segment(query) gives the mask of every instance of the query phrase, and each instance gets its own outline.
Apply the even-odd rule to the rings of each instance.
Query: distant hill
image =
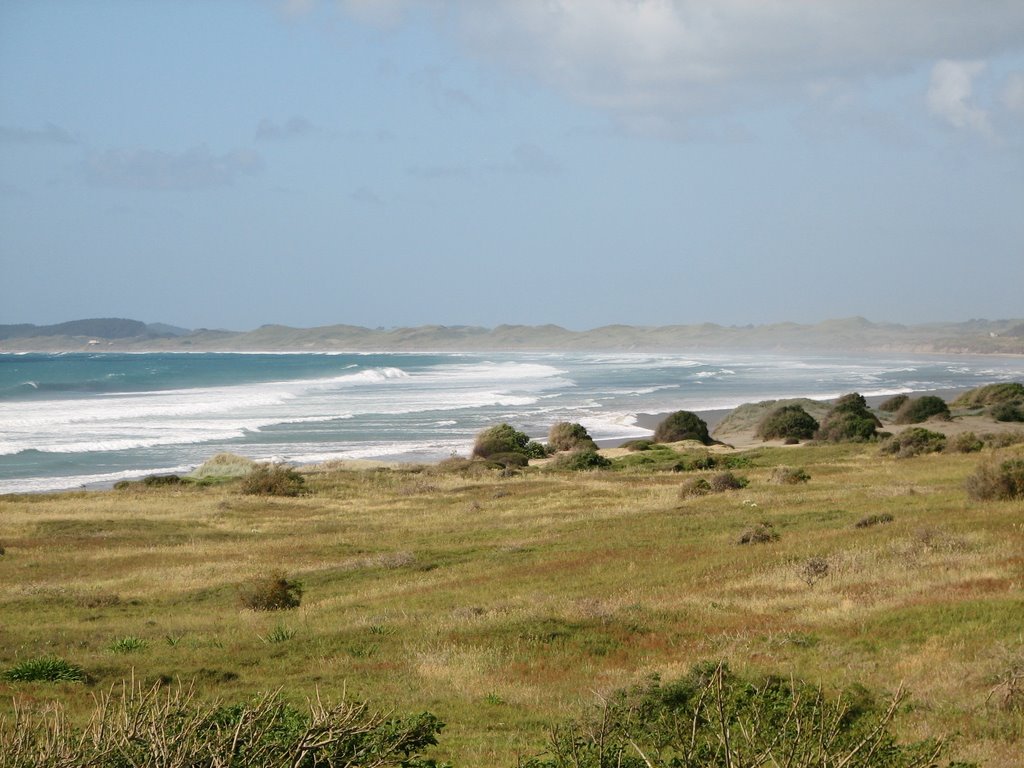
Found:
[[[307,328],[269,324],[248,332],[201,329],[193,331],[157,323],[148,325],[138,321],[118,319],[81,320],[49,326],[19,325],[0,326],[0,351],[74,351],[88,348],[110,351],[480,351],[516,350],[529,351],[657,351],[676,352],[723,349],[751,351],[820,354],[845,351],[852,352],[938,354],[1024,354],[1024,323],[1021,319],[914,325],[875,323],[861,317],[825,321],[815,324],[780,323],[764,325],[724,326],[712,323],[650,327],[611,325],[584,331],[573,331],[557,326],[500,325],[494,328],[432,325],[406,328],[374,329],[344,324]]]
[[[160,323],[150,325],[136,320],[116,318],[97,318],[71,321],[53,325],[38,326],[32,324],[0,325],[0,340],[15,339],[65,337],[86,337],[105,340],[146,339],[185,335],[191,331]]]

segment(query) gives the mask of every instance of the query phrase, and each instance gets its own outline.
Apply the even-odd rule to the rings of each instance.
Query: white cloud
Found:
[[[747,0],[492,0],[341,0],[341,5],[360,18],[395,24],[408,9],[429,9],[476,56],[549,85],[581,103],[610,112],[625,125],[642,131],[676,130],[694,117],[725,115],[733,109],[778,102],[779,98],[804,98],[818,83],[868,80],[907,73],[941,59],[961,60],[986,59],[1006,52],[1024,51],[1024,4],[1018,0],[986,0],[983,13],[975,0],[833,0],[818,2]]]
[[[931,113],[956,128],[971,130],[990,139],[994,135],[988,111],[972,105],[971,101],[974,78],[984,70],[985,66],[983,62],[941,60],[934,65],[927,94],[928,107]]]

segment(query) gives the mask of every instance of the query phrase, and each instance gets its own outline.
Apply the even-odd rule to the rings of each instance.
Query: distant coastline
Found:
[[[873,322],[857,317],[810,324],[782,323],[728,327],[711,323],[652,327],[612,325],[577,332],[553,325],[501,325],[494,327],[428,325],[408,328],[374,329],[350,325],[336,325],[308,328],[267,325],[251,331],[191,330],[159,323],[148,324],[133,320],[103,319],[73,321],[52,326],[0,325],[0,353],[46,352],[306,352],[481,352],[498,351],[631,352],[731,351],[825,354],[830,352],[888,354],[1024,355],[1024,319],[907,325]]]

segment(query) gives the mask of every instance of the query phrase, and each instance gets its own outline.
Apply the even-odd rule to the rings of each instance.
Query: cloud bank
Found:
[[[211,154],[207,146],[198,146],[182,152],[140,149],[116,149],[93,155],[86,160],[84,168],[86,179],[94,185],[119,188],[157,190],[194,190],[230,186],[238,177],[256,174],[264,167],[259,154],[246,151],[235,151],[220,155]]]

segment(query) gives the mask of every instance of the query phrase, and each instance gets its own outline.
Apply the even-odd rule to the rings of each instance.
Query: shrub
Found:
[[[472,453],[474,457],[489,458],[496,454],[518,453],[530,458],[542,458],[547,455],[544,447],[535,441],[531,441],[529,437],[506,423],[483,430],[477,435]]]
[[[889,523],[894,520],[894,516],[889,513],[880,513],[866,516],[858,521],[854,526],[858,528],[866,528],[881,524]]]
[[[819,423],[799,405],[784,405],[773,411],[761,421],[757,428],[756,434],[764,440],[779,439],[810,439],[819,428]]]
[[[1024,497],[1024,459],[1017,458],[1003,461],[999,463],[992,461],[981,464],[974,474],[968,477],[965,482],[967,492],[969,497],[976,500],[1003,500]]]
[[[300,495],[304,488],[304,479],[293,467],[279,464],[258,464],[243,478],[241,486],[241,493],[251,495],[294,497]]]
[[[763,766],[873,768],[907,768],[936,765],[946,742],[940,738],[901,745],[892,733],[892,721],[906,697],[901,688],[890,701],[878,702],[863,687],[855,686],[831,696],[819,686],[787,676],[737,677],[723,664],[698,664],[682,679],[664,682],[655,674],[638,686],[603,697],[601,705],[581,719],[552,727],[547,754],[523,761],[520,768],[639,768],[659,766],[678,768],[725,768],[729,766]]]
[[[243,477],[251,472],[256,465],[254,461],[248,458],[226,452],[220,452],[189,473],[188,477],[197,480],[213,480]]]
[[[13,767],[54,768],[72,766],[107,768],[130,766],[236,766],[240,768],[262,766],[361,766],[425,768],[436,764],[421,753],[435,744],[444,723],[430,713],[402,716],[375,713],[359,702],[333,703],[319,694],[308,699],[308,707],[300,710],[284,700],[280,691],[262,694],[246,703],[227,705],[199,700],[194,686],[143,686],[133,681],[98,694],[90,718],[71,718],[62,704],[46,707],[14,707],[13,722],[0,722],[0,764]]]
[[[775,531],[771,523],[766,521],[760,523],[753,528],[743,533],[739,540],[740,544],[769,543],[776,541],[780,538],[779,534]]]
[[[885,440],[880,447],[880,452],[884,454],[892,454],[899,458],[908,458],[931,452],[941,452],[947,443],[945,435],[919,427],[912,427]]]
[[[711,487],[708,481],[704,478],[697,477],[689,479],[681,485],[679,493],[680,498],[687,498],[706,495],[711,491]]]
[[[878,409],[883,412],[890,413],[895,413],[911,398],[906,394],[898,394],[888,399],[878,406]]]
[[[820,557],[811,557],[799,568],[798,575],[809,587],[813,587],[815,583],[826,577],[830,571],[830,566],[827,559]]]
[[[726,471],[714,474],[708,482],[711,492],[723,492],[729,490],[741,489],[747,486],[749,482],[746,478],[734,475],[731,471]]]
[[[990,407],[988,413],[995,421],[1004,422],[1024,422],[1024,405],[1017,403],[1011,403],[1007,402],[994,405]]]
[[[949,408],[945,401],[936,396],[926,395],[921,397],[908,400],[895,415],[894,421],[898,424],[911,424],[920,423],[935,416],[948,420],[950,416]]]
[[[770,478],[770,482],[776,484],[785,484],[792,485],[809,482],[810,476],[803,468],[794,468],[786,466],[779,466],[774,469]]]
[[[271,611],[293,609],[300,605],[303,589],[301,582],[288,580],[283,572],[277,571],[272,573],[254,578],[239,589],[239,600],[243,607],[256,611]]]
[[[487,459],[488,462],[501,465],[503,468],[510,469],[520,468],[528,466],[529,462],[529,458],[525,453],[511,452],[503,452],[490,455]]]
[[[144,486],[151,487],[156,487],[180,485],[185,482],[181,477],[175,474],[167,475],[149,475],[143,478],[141,482]]]
[[[820,440],[831,442],[864,442],[874,439],[881,424],[878,420],[867,408],[866,400],[859,393],[851,393],[838,399],[823,421],[815,437]]]
[[[973,432],[964,432],[954,437],[947,444],[948,449],[955,452],[964,453],[979,452],[984,446],[984,442]]]
[[[973,389],[959,396],[952,404],[954,408],[974,408],[994,405],[1005,402],[1024,402],[1024,384],[1013,382],[1006,382],[988,385]]]
[[[582,449],[561,455],[554,460],[550,466],[555,469],[573,471],[586,471],[610,467],[612,462],[594,450]]]
[[[596,450],[597,446],[583,426],[577,423],[559,422],[550,427],[548,438],[548,450],[553,451],[570,451],[580,449]]]
[[[695,414],[688,411],[677,411],[671,414],[658,424],[653,437],[654,441],[660,443],[669,443],[687,440],[695,440],[707,445],[712,443],[706,423]]]
[[[6,670],[2,675],[3,679],[12,682],[82,682],[86,680],[86,675],[81,667],[70,663],[63,659],[55,657],[41,657],[23,661]]]
[[[643,439],[635,439],[623,443],[620,447],[624,448],[631,452],[638,452],[650,450],[655,443],[651,440]]]

